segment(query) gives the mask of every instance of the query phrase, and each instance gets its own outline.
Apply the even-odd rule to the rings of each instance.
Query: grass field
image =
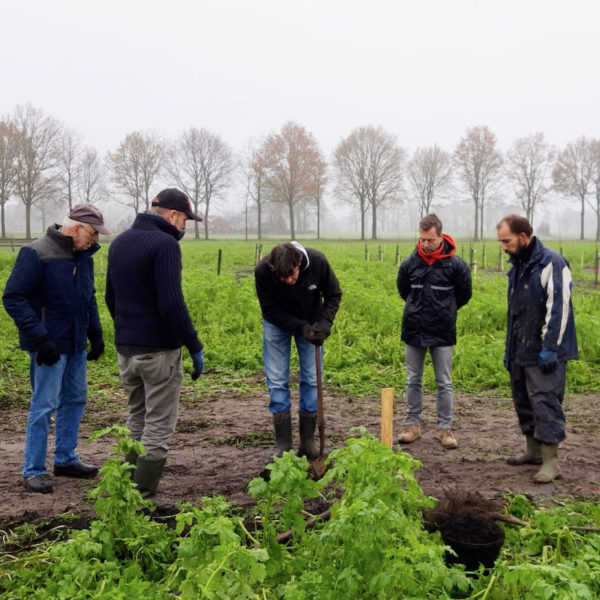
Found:
[[[414,243],[331,241],[303,241],[326,253],[338,277],[345,295],[331,334],[325,345],[325,381],[342,392],[358,395],[374,395],[383,387],[404,388],[404,344],[399,340],[403,303],[396,290],[397,263],[412,251]],[[251,386],[252,376],[262,370],[261,343],[262,329],[260,312],[254,289],[253,269],[257,253],[257,242],[221,241],[204,242],[183,241],[184,291],[192,318],[205,345],[206,373],[200,385],[215,388],[233,387],[240,390]],[[478,264],[477,272],[473,274],[473,299],[458,313],[458,345],[455,350],[454,380],[457,391],[474,394],[503,395],[508,394],[508,378],[502,364],[505,332],[506,278],[500,268],[509,269],[495,242],[473,245],[458,242],[458,251],[469,263],[473,258]],[[569,365],[568,392],[597,392],[600,388],[600,289],[594,285],[596,248],[593,243],[567,242],[552,245],[570,260],[575,281],[573,299],[581,358]],[[107,348],[106,357],[90,366],[90,384],[104,387],[118,384],[112,322],[103,300],[108,245],[104,244],[96,256],[96,285]],[[7,313],[0,311],[3,338],[0,344],[0,373],[5,389],[27,384],[27,356],[18,350],[17,331]],[[0,257],[0,284],[2,290],[16,256],[13,252],[1,252]],[[425,373],[425,387],[434,389],[433,373],[429,363]],[[267,253],[276,241],[263,242],[263,252]],[[191,369],[191,363],[186,355],[186,368]],[[222,258],[218,275],[219,250]]]

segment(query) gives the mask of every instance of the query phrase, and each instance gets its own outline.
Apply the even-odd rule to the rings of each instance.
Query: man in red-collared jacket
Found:
[[[421,437],[422,380],[425,357],[428,349],[431,355],[437,386],[437,437],[445,448],[456,448],[458,444],[452,430],[453,387],[451,374],[452,366],[452,346],[456,344],[456,323],[457,311],[469,301],[472,292],[470,271],[466,263],[456,255],[456,244],[450,236],[442,233],[442,223],[434,213],[422,218],[419,227],[419,238],[416,249],[400,266],[397,281],[398,292],[406,303],[403,316],[401,338],[405,343],[407,379],[406,386],[407,410],[405,424],[399,438],[399,443],[409,443]]]

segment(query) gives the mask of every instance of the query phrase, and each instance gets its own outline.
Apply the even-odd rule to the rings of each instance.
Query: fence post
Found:
[[[500,246],[499,248],[498,267],[500,271],[504,271],[504,255],[502,250]]]
[[[470,253],[469,266],[471,271],[472,271],[474,278],[476,278],[477,272],[477,263],[475,259],[475,256],[476,250],[472,245],[470,248]]]
[[[597,286],[600,278],[600,253],[598,249],[596,249],[596,258],[595,263],[596,261],[595,278],[595,286]]]
[[[393,445],[393,412],[394,388],[383,388],[381,391],[381,443],[386,445],[391,449]]]
[[[379,256],[379,260],[380,262],[383,261],[384,257],[384,250],[382,246],[380,245],[379,244],[378,250]]]
[[[222,250],[220,248],[218,251],[218,263],[217,274],[220,275],[221,271],[222,254]]]
[[[400,256],[399,251],[399,245],[396,245],[395,263],[396,267],[399,263]]]
[[[485,270],[487,268],[486,249],[485,244],[483,244],[482,251],[482,268]]]
[[[365,260],[368,261],[369,261],[369,251],[368,246],[369,245],[365,244]]]

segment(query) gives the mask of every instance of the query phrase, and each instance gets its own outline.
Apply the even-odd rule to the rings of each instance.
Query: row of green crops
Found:
[[[413,244],[311,241],[306,244],[325,251],[345,292],[330,339],[325,343],[325,381],[348,394],[373,395],[382,387],[402,389],[405,381],[403,347],[399,337],[403,304],[396,290],[397,258],[405,258],[412,250]],[[262,370],[261,316],[254,289],[253,269],[258,249],[255,242],[187,242],[182,242],[184,270],[184,290],[190,312],[205,345],[206,375],[200,385],[246,387],[244,379]],[[458,248],[467,261],[474,255],[479,265],[474,277],[474,291],[472,301],[458,313],[458,344],[455,351],[454,372],[455,387],[461,392],[503,394],[508,393],[508,379],[502,363],[505,332],[506,278],[490,258],[498,262],[498,244],[459,244]],[[594,286],[594,262],[597,250],[593,243],[554,243],[572,263],[574,280],[574,303],[581,359],[569,365],[568,387],[570,392],[598,391],[600,386],[600,290]],[[117,384],[112,323],[103,301],[107,248],[106,244],[96,256],[96,284],[108,351],[99,363],[91,366],[90,380]],[[4,311],[0,311],[0,324],[4,333],[0,348],[1,378],[27,379],[27,359],[23,353],[15,352],[18,343],[16,329]],[[14,253],[1,253],[0,258],[0,287],[4,285],[15,258]],[[433,370],[428,365],[425,375],[425,388],[434,389]],[[276,242],[262,243],[266,254]],[[217,273],[219,249],[222,255],[220,274]],[[487,269],[482,268],[484,251],[487,258]],[[369,261],[364,259],[368,249]]]
[[[271,480],[252,479],[248,489],[256,501],[258,527],[249,525],[222,497],[204,498],[201,507],[183,505],[177,515],[175,528],[151,519],[143,509],[147,504],[132,484],[123,454],[141,446],[124,436],[126,430],[116,425],[95,435],[112,434],[118,439],[115,452],[102,468],[100,484],[90,492],[97,517],[86,530],[73,531],[69,540],[43,545],[19,556],[0,555],[0,592],[7,600],[30,599],[164,599],[168,598],[325,600],[402,598],[415,600],[460,598],[496,600],[586,600],[600,597],[600,509],[596,503],[583,503],[545,511],[536,510],[523,495],[511,498],[506,511],[531,525],[506,526],[506,541],[494,568],[468,577],[462,567],[445,565],[445,547],[438,533],[425,530],[420,509],[432,506],[434,500],[424,495],[413,474],[419,464],[408,453],[393,451],[363,432],[332,453],[333,465],[319,482],[307,479],[307,462],[290,451],[270,465]],[[301,514],[306,497],[332,500],[331,518],[307,529],[305,516]],[[288,543],[280,545],[276,536],[291,529],[293,535]],[[340,497],[327,497],[333,488],[344,489]]]

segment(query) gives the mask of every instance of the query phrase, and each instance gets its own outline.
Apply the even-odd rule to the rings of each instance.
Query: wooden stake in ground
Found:
[[[381,442],[391,448],[393,445],[393,412],[394,388],[383,388],[381,391]]]

